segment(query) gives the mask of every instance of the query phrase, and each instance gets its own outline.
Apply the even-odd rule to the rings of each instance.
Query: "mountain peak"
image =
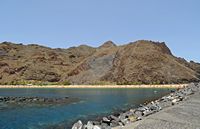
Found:
[[[104,42],[99,48],[105,48],[116,47],[117,45],[113,42],[109,40],[109,41]]]
[[[139,46],[143,48],[148,47],[150,49],[155,49],[163,53],[170,55],[172,55],[171,51],[170,50],[166,44],[165,42],[161,42],[148,40],[139,40],[135,42],[133,42],[137,44],[137,46]]]

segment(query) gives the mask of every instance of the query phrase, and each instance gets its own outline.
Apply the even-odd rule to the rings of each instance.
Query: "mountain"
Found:
[[[143,83],[147,84],[154,83],[184,83],[198,81],[200,80],[200,64],[192,61],[188,62],[182,58],[175,57],[164,42],[156,42],[145,40],[141,40],[121,46],[118,46],[111,41],[107,41],[100,46],[96,48],[85,45],[81,45],[77,47],[73,47],[66,49],[59,49],[61,48],[54,49],[34,44],[27,45],[10,43],[11,42],[2,42],[0,45],[0,84],[15,84],[25,82],[57,82],[61,83],[68,82],[72,84],[108,84],[112,83],[123,84],[130,84]]]

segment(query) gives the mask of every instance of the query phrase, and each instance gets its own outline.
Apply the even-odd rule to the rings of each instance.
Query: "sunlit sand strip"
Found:
[[[187,86],[189,84],[168,84],[166,85],[41,85],[43,86],[37,85],[0,85],[0,88],[183,88]]]

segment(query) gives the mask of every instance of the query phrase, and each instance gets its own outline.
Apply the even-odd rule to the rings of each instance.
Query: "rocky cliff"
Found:
[[[102,45],[96,48],[91,47],[86,45],[82,45],[77,47],[73,47],[66,49],[53,49],[46,47],[33,44],[28,45],[9,43],[11,42],[4,42],[0,44],[0,84],[14,84],[24,82],[58,82],[63,83],[68,81],[72,84],[104,84],[115,83],[119,84],[156,83],[184,83],[194,81],[199,81],[200,75],[200,64],[192,61],[188,62],[182,58],[175,57],[165,43],[156,42],[144,40],[140,40],[135,42],[132,42],[126,45],[118,46],[111,41],[106,42]]]

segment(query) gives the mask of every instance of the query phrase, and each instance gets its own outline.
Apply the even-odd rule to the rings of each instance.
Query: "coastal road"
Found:
[[[200,129],[200,92],[196,92],[196,93],[190,96],[188,96],[187,100],[179,103],[180,104],[170,107],[166,108],[159,112],[149,116],[140,121],[135,122],[126,126],[122,128],[120,127],[114,129]]]

